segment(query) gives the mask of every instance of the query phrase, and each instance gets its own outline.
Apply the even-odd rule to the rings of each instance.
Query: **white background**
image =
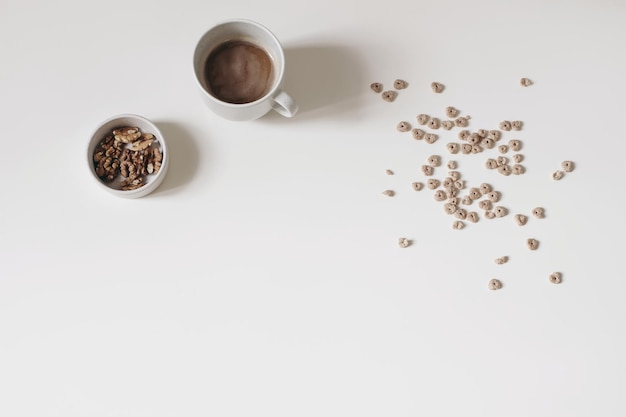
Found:
[[[369,3],[348,0],[286,1],[30,1],[2,0],[0,10],[0,416],[38,416],[286,416],[626,416],[626,325],[623,194],[626,5],[619,1],[392,1]],[[293,120],[274,115],[241,124],[220,119],[203,106],[193,78],[192,56],[196,41],[213,23],[238,16],[266,24],[283,43],[287,59],[286,88],[302,107]],[[457,232],[430,190],[412,191],[410,183],[426,180],[419,168],[432,153],[451,159],[444,146],[458,131],[440,131],[441,140],[430,146],[394,129],[399,120],[415,123],[417,113],[440,115],[451,104],[472,117],[469,129],[496,128],[501,120],[523,120],[523,130],[503,137],[522,140],[526,175],[505,177],[482,166],[489,154],[454,156],[469,187],[488,182],[501,192],[508,217],[481,221]],[[102,120],[119,113],[138,113],[156,122],[169,142],[171,171],[157,192],[138,200],[119,199],[102,190],[89,176],[85,153],[90,134]],[[393,103],[386,103],[368,88],[375,80],[390,88],[397,77],[410,82]],[[518,227],[512,217],[538,206],[546,207],[546,218]],[[577,169],[558,182],[550,177],[564,159],[575,161]],[[499,278],[505,286],[496,292],[486,289],[490,278]],[[550,284],[548,274],[562,271],[563,284]],[[532,236],[542,243],[533,253],[524,244]],[[447,86],[438,96],[429,89],[433,80]],[[398,237],[411,238],[413,246],[399,249]],[[530,88],[519,87],[521,76],[536,81]],[[496,266],[494,258],[507,255],[509,263]],[[392,199],[380,194],[385,188],[397,191]],[[439,168],[434,176],[442,179],[447,169]]]

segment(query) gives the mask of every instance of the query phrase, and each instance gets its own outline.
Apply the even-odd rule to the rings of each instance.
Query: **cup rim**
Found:
[[[196,83],[204,95],[214,102],[224,107],[242,109],[240,108],[252,107],[271,98],[281,87],[281,81],[284,76],[285,70],[285,59],[283,47],[280,41],[272,31],[264,25],[254,20],[243,18],[233,18],[220,21],[216,23],[206,30],[198,40],[195,47],[193,56],[194,64],[194,76]],[[276,51],[278,55],[275,59],[273,54],[269,54],[274,62],[274,67],[278,69],[278,73],[274,84],[264,95],[253,101],[245,103],[233,103],[221,100],[209,92],[201,82],[201,74],[198,73],[198,69],[195,64],[199,49],[200,42],[212,31],[219,27],[235,23],[242,23],[257,27],[268,34],[278,47]],[[281,62],[276,62],[277,59]]]

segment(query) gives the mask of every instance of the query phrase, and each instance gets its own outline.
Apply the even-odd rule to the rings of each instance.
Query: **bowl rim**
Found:
[[[155,190],[161,183],[166,173],[169,163],[169,159],[166,140],[160,129],[154,122],[143,116],[132,113],[123,113],[111,116],[100,122],[92,131],[89,137],[86,150],[88,167],[92,178],[102,187],[112,194],[127,198],[132,198],[144,196]],[[162,152],[163,157],[161,168],[157,174],[152,178],[150,182],[134,190],[122,190],[113,188],[109,186],[99,178],[95,171],[93,160],[93,152],[97,144],[101,139],[99,131],[108,125],[123,119],[133,119],[141,122],[146,125],[150,126],[151,131],[158,139]],[[130,125],[127,123],[120,123],[120,126],[125,125]]]

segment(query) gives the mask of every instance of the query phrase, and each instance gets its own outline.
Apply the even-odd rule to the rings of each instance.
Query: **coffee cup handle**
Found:
[[[277,95],[273,97],[274,104],[272,105],[273,109],[281,115],[289,118],[294,116],[297,112],[299,107],[292,97],[282,90],[280,90]]]

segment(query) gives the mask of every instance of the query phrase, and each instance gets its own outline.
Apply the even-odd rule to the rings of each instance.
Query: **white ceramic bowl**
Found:
[[[119,197],[130,198],[137,198],[145,196],[154,191],[162,182],[166,176],[169,164],[169,159],[166,141],[163,135],[156,125],[144,117],[132,114],[121,114],[104,120],[95,130],[92,134],[87,149],[87,163],[92,176],[100,187]],[[123,190],[120,184],[121,177],[109,183],[101,179],[96,172],[96,165],[93,158],[97,145],[109,134],[115,129],[128,126],[137,127],[144,133],[153,133],[160,146],[162,157],[161,166],[157,173],[146,175],[144,185],[134,190]]]

